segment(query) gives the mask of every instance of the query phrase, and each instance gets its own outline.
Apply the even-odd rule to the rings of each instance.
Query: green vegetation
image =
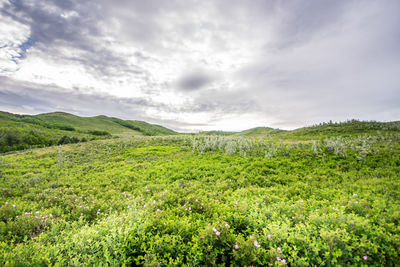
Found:
[[[274,135],[286,132],[286,131],[278,129],[275,129],[267,127],[256,127],[258,128],[254,128],[247,130],[241,132],[236,134],[236,136],[245,136],[256,137],[260,137],[268,135]]]
[[[0,112],[0,153],[10,151],[49,146],[60,144],[75,143],[90,140],[110,138],[112,136],[122,137],[139,136],[145,135],[149,136],[158,135],[172,135],[177,133],[158,125],[154,125],[138,121],[126,121],[114,118],[110,118],[105,116],[89,117],[81,117],[66,113],[59,112],[36,115],[37,116],[23,115],[18,115],[4,112]]]
[[[398,266],[400,262],[400,133],[395,122],[393,127],[378,122],[376,127],[360,129],[352,127],[360,122],[350,122],[342,126],[324,125],[294,131],[263,135],[253,138],[238,136],[183,136],[137,137],[103,140],[19,152],[0,156],[0,261],[5,266],[50,265],[66,266],[89,265],[204,266],[214,265],[251,266]],[[77,124],[69,124],[78,130]]]

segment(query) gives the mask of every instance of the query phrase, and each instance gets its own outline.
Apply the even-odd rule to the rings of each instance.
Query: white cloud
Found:
[[[150,1],[44,2],[31,0],[28,4],[24,1],[2,2],[9,13],[0,13],[1,42],[0,49],[0,75],[6,75],[17,81],[48,87],[48,93],[55,87],[66,92],[82,92],[93,95],[105,95],[120,99],[138,98],[150,100],[152,104],[143,104],[141,113],[156,120],[181,122],[192,129],[217,129],[238,130],[259,125],[288,128],[293,128],[331,119],[342,120],[355,117],[365,119],[398,119],[399,109],[395,100],[400,100],[398,95],[400,60],[398,49],[400,21],[396,11],[400,9],[397,1],[388,1],[384,4],[374,1],[302,1],[294,2],[254,1],[250,3],[239,1]],[[91,106],[93,114],[105,112],[102,107]],[[66,108],[70,103],[57,105]],[[131,113],[134,120],[137,113]]]

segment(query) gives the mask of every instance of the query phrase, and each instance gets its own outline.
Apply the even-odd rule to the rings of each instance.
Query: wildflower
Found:
[[[278,260],[276,261],[281,261],[281,258],[279,257],[275,258]]]
[[[196,202],[198,202],[197,198],[195,201]]]
[[[146,205],[145,203],[143,207],[146,207]]]
[[[254,246],[259,247],[260,247],[260,244],[256,241],[254,241]]]
[[[157,212],[160,212],[160,209],[157,209]]]
[[[155,202],[157,201],[153,200],[153,204],[157,203]]]
[[[5,206],[9,205],[8,204],[8,202],[5,202]]]
[[[286,264],[286,260],[284,258],[283,260],[282,258],[281,263],[285,265]]]
[[[270,239],[271,237],[270,233],[269,235],[268,233],[267,238]]]
[[[225,227],[229,227],[229,224],[227,223],[226,222]]]
[[[191,207],[189,207],[189,211],[191,211]]]
[[[15,209],[16,205],[15,204],[12,205]]]
[[[100,209],[98,209],[97,213],[99,216],[100,212]]]
[[[216,233],[217,236],[220,236],[220,232],[218,230]]]
[[[368,256],[363,256],[363,259],[366,261],[368,258]]]
[[[35,214],[39,214],[39,211],[36,211]]]
[[[281,251],[281,248],[279,247],[276,248],[278,249],[276,250]]]
[[[359,201],[355,201],[356,205],[358,202]]]
[[[357,194],[355,193],[353,193],[353,196],[357,196]]]
[[[234,246],[235,251],[236,250],[240,247],[236,244],[235,246]]]
[[[211,229],[215,232],[217,232],[217,230],[215,228]]]
[[[238,205],[238,202],[236,200],[235,205]]]
[[[203,209],[202,205],[201,208],[202,209]]]
[[[50,212],[49,216],[52,217],[53,216]]]

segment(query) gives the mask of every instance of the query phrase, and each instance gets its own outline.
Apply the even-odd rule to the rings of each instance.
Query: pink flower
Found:
[[[157,212],[160,212],[160,209],[157,209]]]
[[[271,236],[270,233],[269,235],[268,233],[267,238],[269,238],[270,240]]]
[[[281,258],[279,257],[275,258],[278,260],[276,261],[281,261]]]
[[[279,247],[276,248],[278,249],[276,250],[281,251],[281,248]]]
[[[363,256],[363,259],[366,261],[368,258],[368,256]]]
[[[215,232],[217,232],[217,230],[215,228],[211,229]]]
[[[236,250],[240,247],[236,244],[235,246],[234,246],[235,251]]]
[[[191,207],[189,207],[189,211],[191,211]]]
[[[218,230],[216,233],[217,236],[220,236],[220,232]]]
[[[256,241],[254,241],[254,246],[259,247],[260,247],[260,244]]]
[[[286,264],[286,260],[284,258],[283,260],[282,258],[281,263],[285,265]]]

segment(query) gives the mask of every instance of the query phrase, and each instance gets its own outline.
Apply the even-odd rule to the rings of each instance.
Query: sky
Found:
[[[33,114],[62,111],[81,116],[104,115],[159,124],[181,132],[208,130],[238,131],[260,126],[287,129],[293,129],[329,121],[343,121],[351,119],[386,121],[400,120],[400,0],[254,0],[250,1],[236,0],[111,0],[0,0],[0,110],[22,114]]]

